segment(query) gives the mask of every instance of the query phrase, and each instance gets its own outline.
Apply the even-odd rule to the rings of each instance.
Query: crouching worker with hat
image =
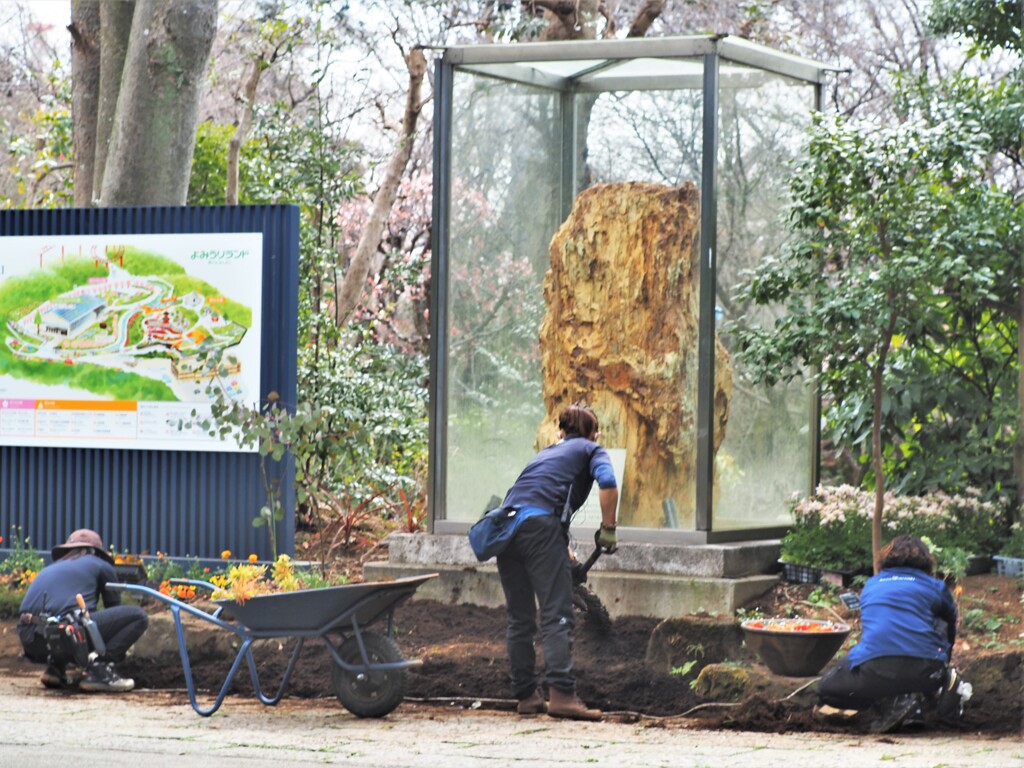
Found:
[[[72,532],[66,542],[51,549],[53,563],[40,570],[31,584],[20,607],[21,614],[17,629],[26,657],[33,662],[48,664],[41,678],[43,685],[53,688],[68,687],[80,676],[79,689],[92,692],[124,692],[134,689],[133,680],[119,676],[113,664],[123,661],[129,648],[142,636],[148,625],[148,616],[141,607],[121,604],[121,593],[106,586],[118,581],[111,554],[105,550],[101,536],[88,528]],[[66,668],[51,657],[46,636],[47,623],[79,611],[79,595],[100,636],[102,649],[91,643],[85,670]],[[97,609],[101,598],[103,609]]]

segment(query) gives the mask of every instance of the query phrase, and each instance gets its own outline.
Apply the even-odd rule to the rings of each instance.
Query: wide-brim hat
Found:
[[[92,548],[95,554],[113,564],[114,562],[112,555],[105,549],[101,536],[91,529],[80,529],[71,533],[64,544],[58,545],[52,548],[51,553],[53,561],[57,561],[75,549]]]

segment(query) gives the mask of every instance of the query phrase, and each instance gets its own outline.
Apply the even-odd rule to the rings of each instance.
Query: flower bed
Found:
[[[976,492],[954,495],[936,492],[923,496],[900,496],[890,493],[886,494],[883,515],[883,540],[887,541],[899,535],[912,535],[926,540],[936,556],[940,570],[952,572],[966,569],[970,555],[990,555],[998,551],[1007,532],[1005,505],[985,500]],[[795,497],[790,502],[795,524],[782,540],[781,560],[794,566],[853,575],[869,572],[872,561],[871,540],[871,525],[875,502],[874,493],[845,485],[836,487],[820,486],[814,494],[806,498]],[[829,579],[841,586],[849,586],[852,577]],[[822,580],[820,572],[813,584]],[[795,580],[805,582],[810,581],[805,577]]]

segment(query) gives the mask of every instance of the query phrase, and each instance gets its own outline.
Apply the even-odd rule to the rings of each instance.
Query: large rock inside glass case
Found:
[[[626,526],[663,527],[668,506],[675,510],[680,528],[693,527],[695,499],[698,348],[698,292],[699,192],[691,182],[675,188],[640,181],[591,186],[577,196],[571,214],[555,234],[550,245],[550,268],[545,277],[544,292],[547,311],[539,332],[546,412],[553,417],[566,405],[581,401],[593,407],[601,419],[602,445],[626,449],[626,459],[620,503],[620,522]],[[715,453],[724,439],[733,385],[733,370],[727,350],[715,338]],[[554,441],[554,420],[549,418],[538,432],[538,446]]]

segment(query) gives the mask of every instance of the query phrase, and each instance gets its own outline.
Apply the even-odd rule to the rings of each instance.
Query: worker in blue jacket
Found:
[[[582,720],[599,720],[602,712],[587,707],[577,696],[571,649],[574,625],[572,564],[569,553],[568,532],[572,514],[584,504],[595,481],[598,485],[602,522],[595,536],[596,545],[609,554],[617,549],[616,520],[618,489],[608,452],[598,444],[599,426],[596,414],[587,406],[571,405],[559,413],[559,442],[540,451],[525,467],[503,501],[503,506],[517,509],[517,529],[506,549],[496,558],[507,607],[507,640],[513,692],[518,700],[517,711],[524,716],[546,712],[551,716]],[[546,703],[538,684],[534,638],[537,631],[538,604],[545,673],[550,702]]]
[[[820,680],[818,688],[820,702],[833,708],[859,710],[875,706],[882,711],[872,729],[879,732],[894,730],[910,718],[920,718],[922,705],[953,697],[960,699],[956,689],[967,685],[949,668],[950,654],[956,638],[957,610],[953,597],[945,583],[933,576],[935,561],[927,545],[915,536],[897,536],[880,552],[880,571],[867,581],[860,596],[862,631],[861,641]],[[947,710],[950,702],[943,700],[943,708]]]

